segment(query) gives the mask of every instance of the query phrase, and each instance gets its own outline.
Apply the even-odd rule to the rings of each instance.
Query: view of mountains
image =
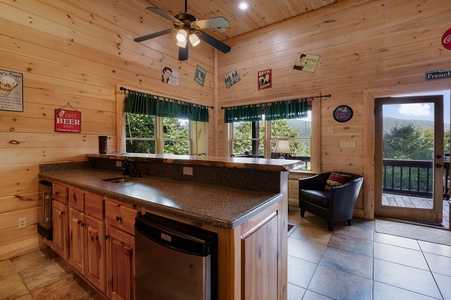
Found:
[[[411,124],[413,124],[416,128],[429,129],[433,129],[434,123],[433,121],[419,120],[409,119],[411,120],[403,119],[399,119],[390,117],[386,117],[382,120],[384,120],[384,132],[390,132],[392,128],[396,126],[401,127]],[[444,126],[444,131],[450,131],[450,123],[445,123]]]
[[[404,119],[400,119],[389,117],[384,117],[384,132],[390,132],[392,128],[396,126],[400,127],[412,124],[417,128],[428,129],[433,129],[433,121],[418,120],[410,119],[411,120]],[[310,121],[288,120],[288,124],[292,127],[297,131],[304,134],[309,134],[311,130],[310,127]],[[444,131],[450,131],[450,123],[444,123]]]

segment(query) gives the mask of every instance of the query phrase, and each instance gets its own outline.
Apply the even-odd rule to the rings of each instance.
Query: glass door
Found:
[[[443,111],[443,95],[431,96],[393,97],[376,99],[375,110],[376,129],[375,138],[376,152],[375,163],[375,215],[378,216],[433,223],[441,223],[444,191],[448,178],[444,178],[444,155],[443,134],[444,130]]]

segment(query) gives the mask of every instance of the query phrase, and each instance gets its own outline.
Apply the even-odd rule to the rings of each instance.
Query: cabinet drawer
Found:
[[[76,188],[71,188],[72,194],[71,192],[71,196],[69,199],[69,206],[81,212],[84,212],[85,206],[85,192]]]
[[[103,196],[90,193],[86,193],[85,196],[85,213],[90,216],[103,220],[104,218],[105,213],[104,202],[104,198]]]
[[[110,225],[116,227],[134,235],[134,228],[135,218],[140,215],[140,211],[132,205],[111,200],[112,199],[107,199],[106,204],[106,222]]]
[[[69,187],[58,183],[53,183],[52,187],[53,191],[52,193],[53,195],[53,199],[67,205],[69,200]]]

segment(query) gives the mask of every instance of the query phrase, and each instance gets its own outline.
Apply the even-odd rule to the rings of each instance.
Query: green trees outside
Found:
[[[411,122],[410,124],[402,126],[395,126],[388,132],[384,133],[383,140],[383,156],[387,159],[412,160],[433,160],[433,152],[434,134],[433,129],[423,129],[415,127]],[[449,153],[450,149],[450,130],[444,132],[444,153]]]
[[[156,153],[155,132],[155,123],[156,117],[147,115],[133,114],[126,114],[126,134],[127,138],[140,138],[137,140],[126,140],[126,152],[131,153]],[[179,119],[173,118],[163,118],[163,127],[162,134],[164,141],[164,153],[180,155],[189,154],[189,127]]]
[[[423,129],[416,127],[412,124],[394,127],[388,132],[384,133],[383,138],[383,155],[384,159],[410,160],[433,161],[434,134],[433,129]],[[403,190],[408,189],[426,193],[430,193],[433,186],[433,177],[428,175],[429,169],[425,167],[417,170],[413,171],[406,167],[391,167],[394,169],[383,173],[385,186],[398,190]],[[449,153],[450,149],[450,130],[444,131],[444,153]]]
[[[301,129],[297,129],[290,125],[288,120],[278,120],[274,121],[271,121],[271,138],[275,139],[280,138],[291,139],[300,138],[304,138],[306,139],[290,140],[290,148],[293,156],[310,156],[310,134],[305,132]],[[234,133],[233,154],[237,154],[252,153],[252,122],[242,122],[234,124]],[[264,121],[259,121],[259,146],[258,153],[263,156],[264,153],[263,142],[266,130]],[[271,140],[271,150],[273,150],[277,140]]]

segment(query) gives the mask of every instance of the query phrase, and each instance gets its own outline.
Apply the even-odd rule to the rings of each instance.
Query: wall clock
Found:
[[[345,105],[341,105],[337,107],[336,107],[333,113],[333,115],[334,119],[338,122],[346,122],[350,120],[352,118],[353,114],[353,110],[349,106]]]

